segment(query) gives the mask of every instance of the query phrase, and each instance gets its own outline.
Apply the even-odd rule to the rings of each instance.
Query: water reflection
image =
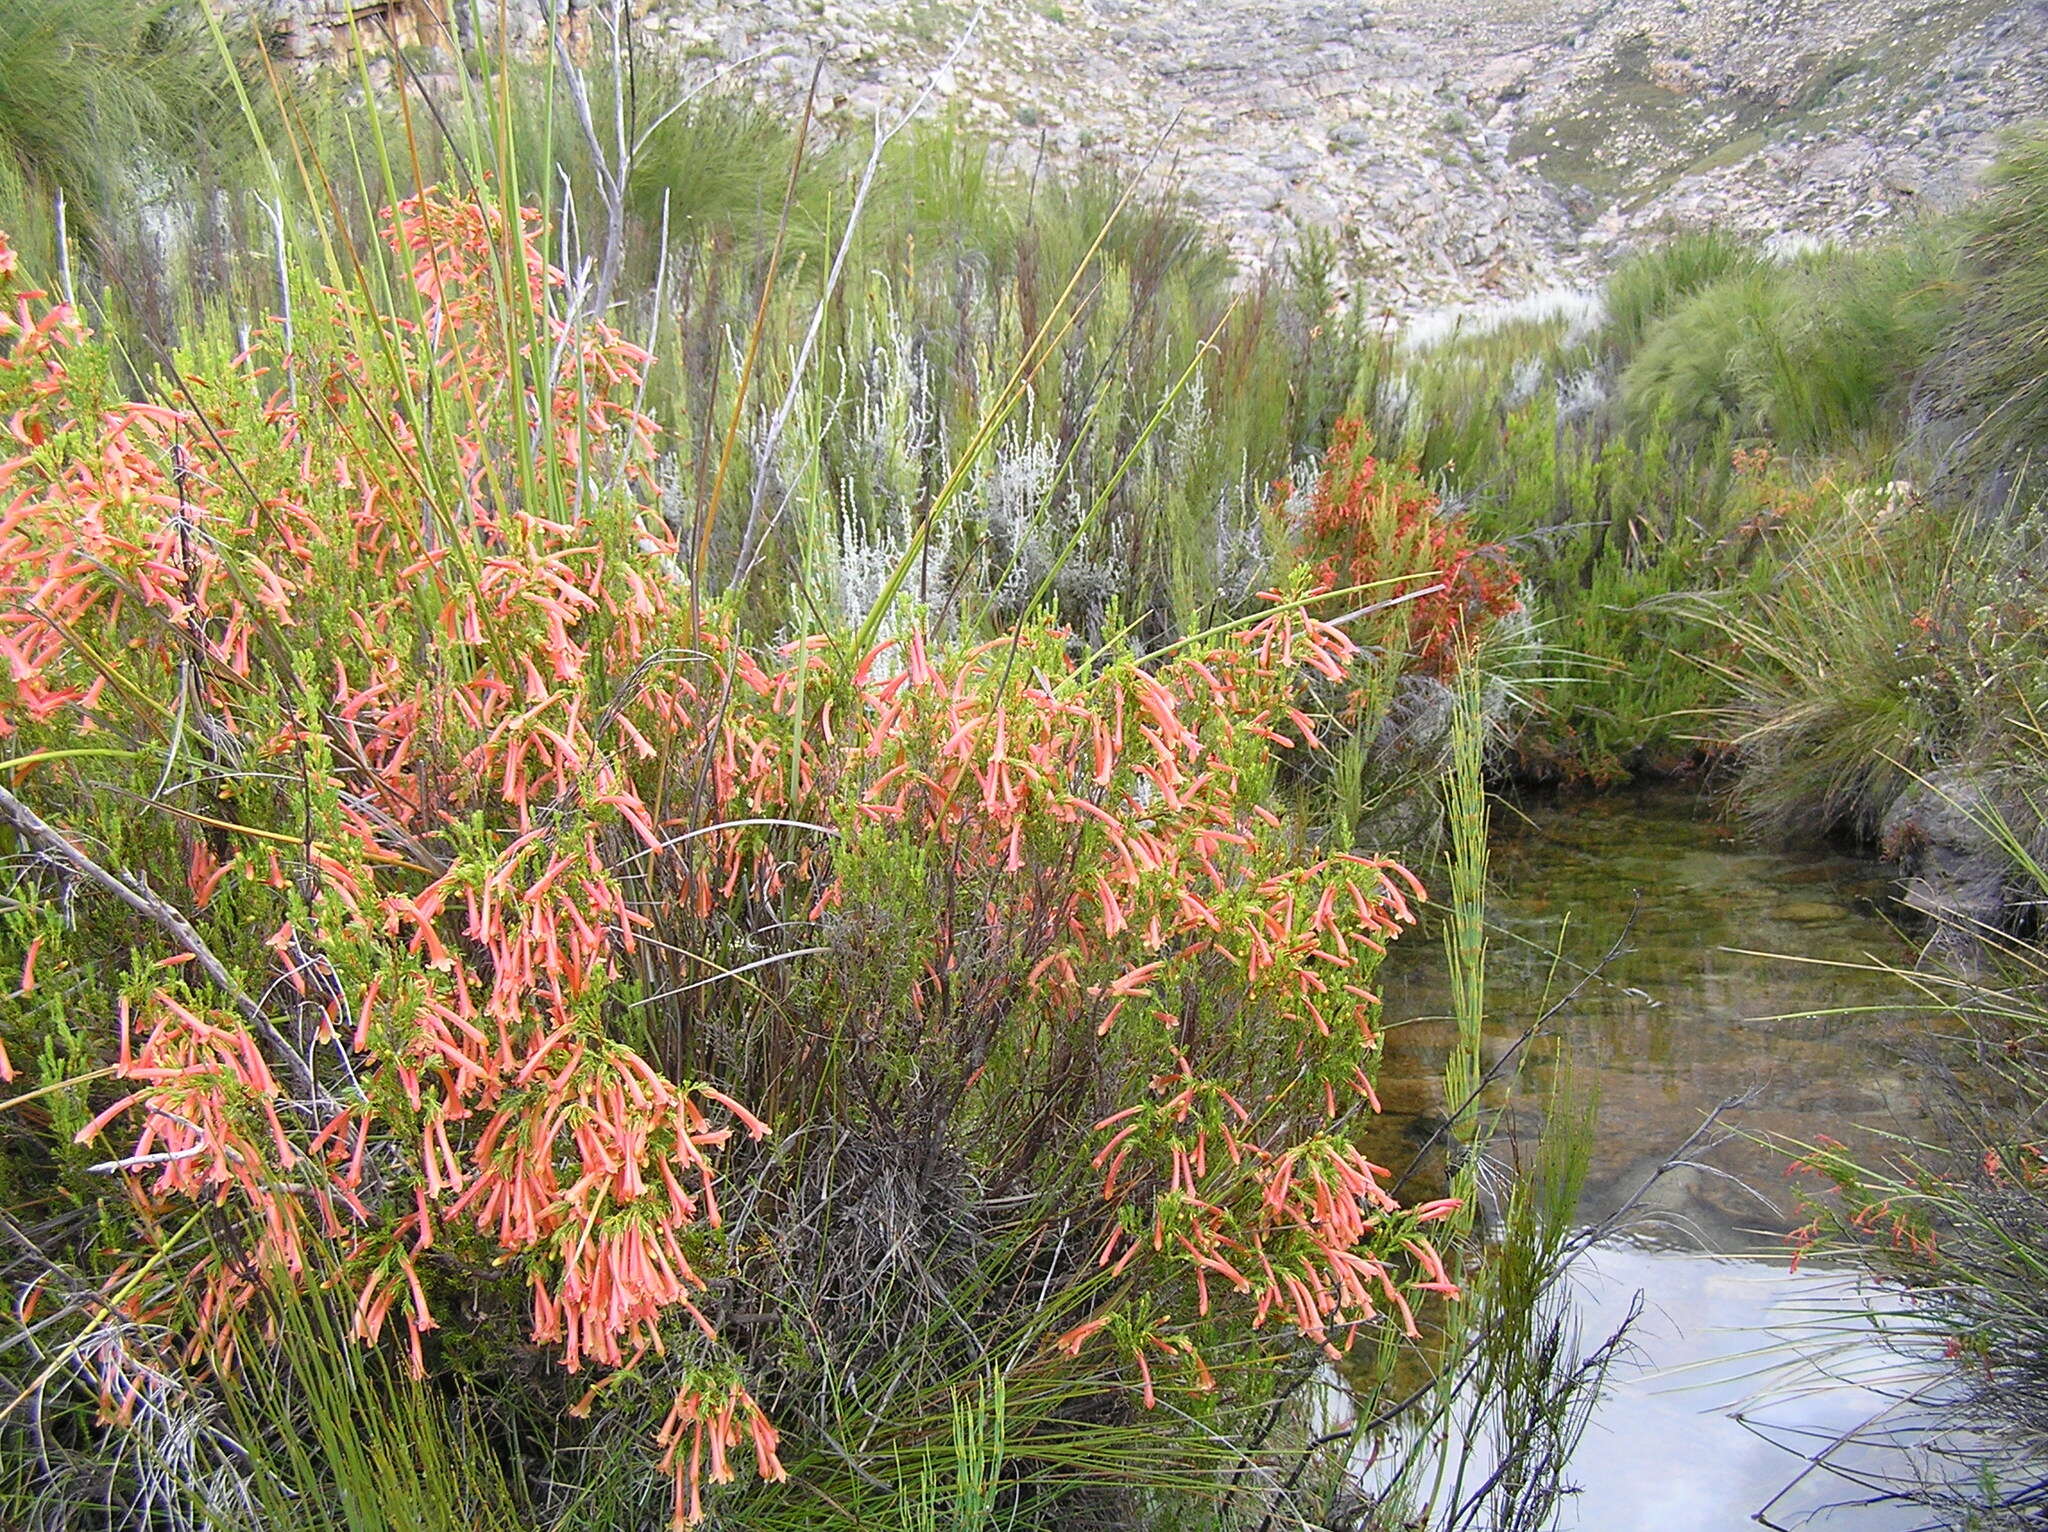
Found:
[[[1864,1310],[1884,1298],[1837,1275],[1612,1244],[1597,1248],[1574,1270],[1575,1298],[1585,1334],[1604,1335],[1621,1323],[1636,1292],[1645,1294],[1645,1309],[1634,1333],[1642,1365],[1618,1367],[1572,1466],[1579,1493],[1568,1502],[1560,1525],[1590,1532],[1734,1532],[1757,1525],[1751,1514],[1767,1508],[1770,1525],[1824,1532],[1905,1532],[1926,1522],[1924,1509],[1871,1502],[1872,1494],[1899,1475],[1925,1421],[1913,1399],[1933,1369],[1872,1338]],[[1803,1474],[1796,1454],[1825,1460]]]

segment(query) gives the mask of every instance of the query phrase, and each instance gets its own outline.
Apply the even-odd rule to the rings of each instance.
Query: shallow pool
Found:
[[[1823,1133],[1853,1143],[1873,1133],[1931,1136],[1933,1111],[1912,1061],[1929,1020],[1898,1009],[1899,981],[1855,965],[1912,964],[1915,942],[1892,923],[1885,868],[1848,856],[1792,852],[1748,841],[1687,790],[1665,788],[1497,808],[1486,1039],[1492,1060],[1544,1017],[1514,1089],[1494,1094],[1495,1154],[1506,1160],[1537,1134],[1555,1084],[1598,1103],[1581,1215],[1599,1224],[1649,1187],[1618,1233],[1582,1263],[1573,1290],[1589,1343],[1620,1323],[1636,1291],[1645,1295],[1633,1361],[1618,1369],[1575,1461],[1567,1528],[1703,1532],[1752,1527],[1759,1509],[1785,1527],[1881,1529],[1919,1526],[1926,1513],[1869,1504],[1861,1479],[1900,1468],[1883,1443],[1904,1419],[1893,1401],[1919,1384],[1910,1361],[1829,1316],[1872,1304],[1837,1272],[1791,1272],[1784,1235],[1804,1221],[1786,1147]],[[1439,1077],[1456,1029],[1447,1018],[1440,956],[1418,943],[1389,967],[1382,1154],[1425,1141],[1445,1110]],[[1684,1169],[1657,1172],[1720,1103],[1742,1101]],[[1802,1478],[1800,1458],[1846,1432],[1850,1440]]]

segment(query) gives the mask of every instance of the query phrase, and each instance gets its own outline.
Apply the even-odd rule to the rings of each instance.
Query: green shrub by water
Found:
[[[1887,494],[1866,487],[1829,489],[1816,501],[1770,582],[1743,600],[1703,601],[1700,612],[1732,641],[1718,670],[1732,691],[1724,722],[1742,760],[1734,791],[1740,806],[1780,833],[1844,827],[1870,838],[1903,792],[1930,773],[1999,778],[2028,792],[2048,779],[2039,762],[2037,726],[2048,703],[2048,590],[2039,573],[2040,542],[2036,530],[1964,510],[1931,508],[1902,485]]]
[[[1932,233],[1860,251],[1825,250],[1782,263],[1752,261],[1684,297],[1648,327],[1621,380],[1630,417],[1640,429],[1660,422],[1682,433],[1728,432],[1767,439],[1781,450],[1808,454],[1868,451],[1902,435],[1904,392],[1932,359],[1953,302],[1952,259],[1946,238]]]
[[[1923,499],[1958,453],[1928,430],[1929,405],[1974,355],[1982,388],[1995,355],[2015,371],[2007,417],[2016,419],[2027,401],[2026,288],[2028,150],[2017,149],[2000,178],[2001,198],[1965,226],[1937,222],[1855,247],[1828,245],[1778,258],[1722,230],[1682,234],[1624,260],[1602,290],[1598,331],[1555,321],[1480,323],[1418,350],[1386,345],[1364,353],[1358,390],[1384,438],[1400,441],[1485,534],[1506,544],[1529,575],[1527,598],[1538,633],[1549,646],[1540,709],[1524,718],[1517,746],[1517,769],[1539,776],[1610,780],[1638,769],[1672,770],[1726,753],[1737,727],[1731,678],[1743,642],[1703,614],[1794,613],[1781,565],[1829,520],[1811,499]],[[1877,736],[1867,709],[1839,745],[1848,757]],[[1998,292],[2015,305],[2003,326],[1989,318]],[[1989,425],[1971,425],[1962,443],[1988,442]],[[2002,503],[2020,512],[2026,501],[2007,484]]]
[[[1820,1256],[1853,1260],[1868,1277],[1911,1300],[1907,1312],[1873,1319],[1922,1376],[1915,1451],[1894,1461],[1893,1494],[1927,1511],[1933,1526],[2022,1529],[2033,1517],[2048,1466],[2048,1165],[2040,1135],[2040,1112],[2048,1097],[2048,969],[2039,943],[1958,920],[1937,926],[1935,935],[1975,954],[1974,971],[1958,973],[1939,963],[1896,973],[1898,1007],[1926,1014],[1937,1067],[1926,1073],[1944,1130],[1936,1141],[1894,1139],[1856,1152],[1831,1139],[1788,1146],[1813,1219],[1796,1237]],[[2047,802],[2036,779],[2012,818],[1987,803],[1952,805],[1974,821],[2015,886],[2048,887],[2048,871],[2032,850]]]
[[[1619,381],[1631,423],[1638,432],[1660,426],[1696,438],[1745,432],[1755,418],[1754,402],[1746,386],[1747,360],[1779,327],[1787,294],[1780,274],[1754,264],[1688,295],[1647,330],[1640,349],[1630,360]]]

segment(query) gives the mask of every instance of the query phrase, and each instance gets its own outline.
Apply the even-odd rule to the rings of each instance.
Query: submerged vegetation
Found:
[[[1487,788],[1726,767],[1737,805],[1763,826],[1879,839],[1915,869],[1915,906],[2008,962],[2030,955],[2040,794],[2039,270],[2048,160],[2019,144],[1977,210],[1880,245],[1778,254],[1708,231],[1635,254],[1597,296],[1397,336],[1341,302],[1329,251],[1310,243],[1284,272],[1240,273],[1172,198],[1115,172],[1009,178],[966,135],[913,118],[843,134],[632,57],[359,47],[345,71],[289,70],[206,12],[0,3],[0,410],[10,434],[0,529],[0,1161],[9,1312],[0,1330],[0,1520],[24,1527],[1444,1527],[1553,1525],[1615,1342],[1574,1336],[1558,1283],[1572,1256],[1584,1104],[1560,1100],[1518,1175],[1493,1150],[1495,1088],[1518,1064],[1484,1048]],[[2039,1155],[2015,1125],[1913,1181],[1965,1276],[1937,1312],[1996,1367],[2036,1249],[1992,1237]],[[1389,1017],[1375,970],[1418,923],[1441,930],[1453,1015],[1441,1119],[1401,1164],[1367,1157]],[[2024,1123],[2039,987],[2023,974],[1980,1011]],[[1861,1234],[1903,1171],[1820,1157]],[[2040,1455],[2038,1416],[1989,1389],[1959,1402]]]

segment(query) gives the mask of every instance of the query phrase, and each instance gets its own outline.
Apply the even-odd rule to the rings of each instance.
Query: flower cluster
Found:
[[[1405,611],[1407,648],[1419,670],[1442,679],[1454,673],[1461,657],[1490,624],[1519,607],[1520,576],[1499,546],[1476,544],[1461,519],[1446,513],[1411,469],[1375,458],[1361,421],[1348,416],[1336,423],[1302,532],[1305,553],[1326,589],[1361,592],[1354,604],[1401,601]]]

